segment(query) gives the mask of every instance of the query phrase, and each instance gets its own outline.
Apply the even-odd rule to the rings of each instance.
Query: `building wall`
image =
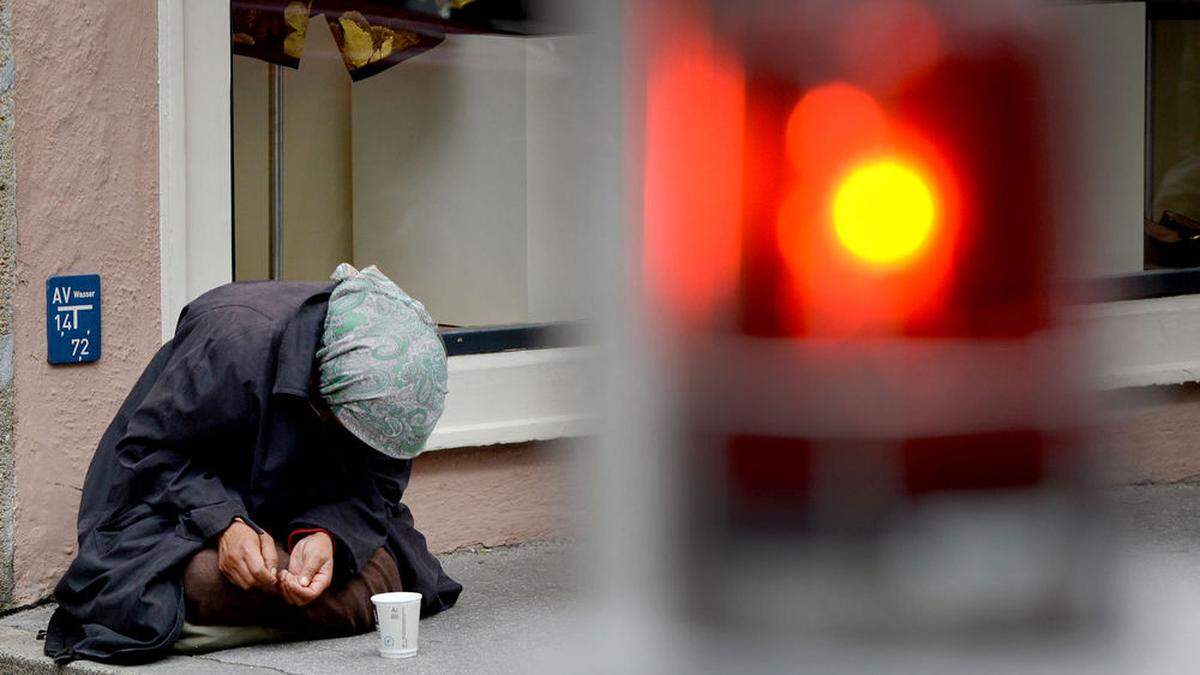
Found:
[[[17,284],[14,298],[15,476],[16,498],[14,545],[15,589],[10,602],[21,604],[47,596],[75,549],[75,519],[84,472],[105,425],[160,342],[159,315],[157,20],[155,0],[124,0],[103,4],[55,0],[27,0],[12,4],[13,45],[16,73],[12,104],[15,114],[16,174],[24,178],[16,194],[17,236]],[[46,363],[44,279],[59,273],[98,273],[102,276],[104,355],[96,364],[53,368]]]
[[[572,533],[578,519],[582,492],[570,441],[560,441],[429,452],[416,459],[404,501],[413,512],[415,523],[426,537],[431,550],[440,553],[470,546],[494,546],[556,537]]]
[[[15,71],[12,49],[12,1],[0,2],[0,607],[12,595],[12,568],[13,538],[12,517],[14,484],[13,469],[13,408],[14,404],[13,371],[13,294],[16,282],[16,234],[15,179],[13,149],[13,100],[12,87]]]
[[[1178,386],[1145,388],[1114,393],[1095,437],[1100,455],[1106,464],[1108,482],[1120,484],[1129,483],[1171,483],[1200,481],[1200,382]]]

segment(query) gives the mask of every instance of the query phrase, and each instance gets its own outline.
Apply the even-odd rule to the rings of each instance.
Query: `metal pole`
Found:
[[[269,131],[268,138],[269,160],[269,275],[270,279],[282,279],[283,245],[283,150],[284,144],[283,101],[283,75],[282,66],[275,64],[269,64],[268,101]]]

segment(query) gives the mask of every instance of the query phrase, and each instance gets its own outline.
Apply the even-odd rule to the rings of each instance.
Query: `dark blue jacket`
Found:
[[[79,553],[56,588],[58,607],[47,631],[46,653],[60,663],[79,658],[113,662],[140,662],[160,657],[177,639],[183,623],[182,571],[193,554],[214,542],[235,517],[243,517],[282,541],[295,528],[322,527],[335,536],[335,585],[356,574],[377,548],[385,545],[398,564],[405,589],[422,593],[424,616],[452,606],[463,588],[445,575],[400,499],[409,477],[411,461],[391,459],[369,448],[335,423],[323,422],[308,401],[309,384],[331,288],[327,283],[245,282],[223,286],[198,298],[183,310],[174,338],[160,349],[134,387],[101,440],[84,482],[78,521]]]

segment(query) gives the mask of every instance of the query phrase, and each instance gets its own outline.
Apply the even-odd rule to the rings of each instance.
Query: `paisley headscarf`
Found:
[[[320,394],[337,420],[359,439],[376,450],[394,458],[412,458],[421,452],[442,412],[447,388],[446,355],[432,320],[422,304],[410,297],[373,265],[360,271],[347,263],[341,263],[330,277],[337,283],[332,292],[324,325],[322,346],[316,354]]]

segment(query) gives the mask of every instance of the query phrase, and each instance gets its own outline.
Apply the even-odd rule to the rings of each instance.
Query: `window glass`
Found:
[[[1151,19],[1149,118],[1149,162],[1144,252],[1146,269],[1168,269],[1200,266],[1200,104],[1200,19]]]
[[[271,105],[273,69],[282,64],[282,88],[276,95],[282,123],[282,279],[324,279],[341,260],[361,267],[375,263],[446,325],[465,326],[573,321],[587,318],[579,275],[583,183],[579,153],[585,130],[581,78],[582,38],[536,26],[525,3],[494,0],[439,2],[252,2],[235,2],[233,6],[233,80],[235,278],[262,279],[271,275]]]

